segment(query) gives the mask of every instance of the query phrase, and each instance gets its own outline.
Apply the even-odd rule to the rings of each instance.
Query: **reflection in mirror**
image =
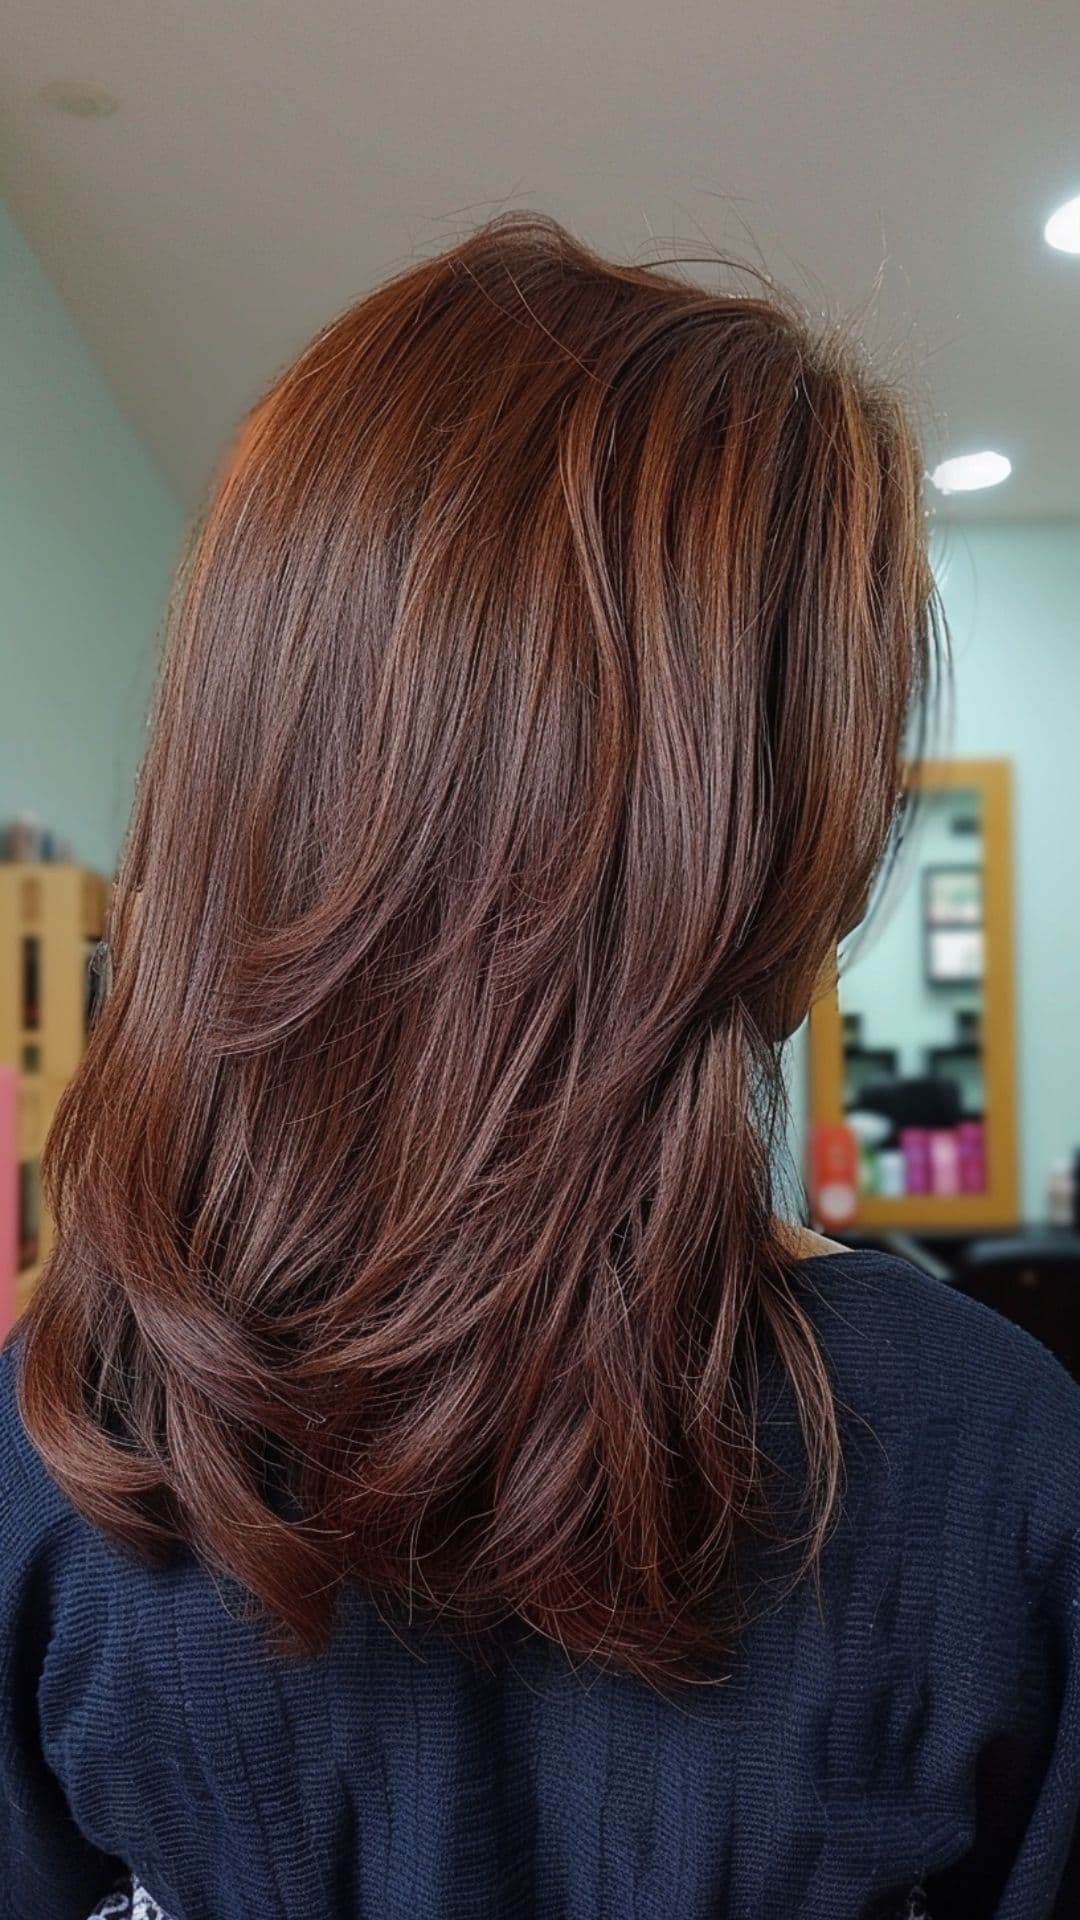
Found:
[[[841,969],[840,1003],[844,1116],[859,1142],[859,1190],[884,1196],[977,1194],[987,1191],[987,1119],[983,1048],[984,998],[983,826],[978,789],[926,790],[920,800],[914,861],[904,884],[884,907],[882,923],[863,944],[858,939]]]

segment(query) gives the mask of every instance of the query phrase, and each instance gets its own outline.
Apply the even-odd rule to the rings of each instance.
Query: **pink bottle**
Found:
[[[982,1122],[964,1122],[957,1129],[960,1192],[965,1193],[984,1193],[986,1189],[985,1132]]]
[[[905,1177],[905,1190],[908,1195],[929,1193],[932,1189],[930,1144],[931,1136],[929,1130],[918,1128],[903,1128],[900,1133],[900,1146],[904,1157]]]
[[[953,1197],[960,1192],[959,1145],[955,1131],[948,1129],[937,1129],[930,1136],[930,1158],[932,1191],[937,1195]]]

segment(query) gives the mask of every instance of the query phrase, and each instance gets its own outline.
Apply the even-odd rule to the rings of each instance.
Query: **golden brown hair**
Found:
[[[343,1582],[471,1626],[514,1615],[564,1644],[656,1678],[699,1671],[737,1632],[736,1544],[768,1507],[755,1384],[764,1346],[786,1371],[805,1437],[809,1559],[835,1510],[840,1449],[828,1374],[774,1220],[771,1165],[783,1040],[803,1016],[836,937],[858,917],[894,821],[905,730],[926,689],[934,642],[917,449],[896,398],[769,295],[718,294],[655,270],[608,265],[549,222],[511,217],[383,286],[323,332],[254,411],[223,474],[182,584],[112,918],[114,984],[49,1145],[58,1242],[23,1329],[22,1414],[52,1474],[90,1519],[151,1554],[183,1539],[310,1648],[323,1644]]]

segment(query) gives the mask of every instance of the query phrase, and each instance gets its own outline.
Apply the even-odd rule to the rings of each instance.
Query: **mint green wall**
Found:
[[[0,820],[27,810],[71,840],[78,860],[106,871],[114,864],[130,799],[154,665],[156,635],[181,534],[180,512],[107,390],[60,299],[5,209],[0,205]]]
[[[937,537],[934,564],[953,640],[955,681],[950,751],[958,757],[1007,757],[1013,764],[1019,1171],[1023,1216],[1034,1223],[1045,1218],[1047,1180],[1052,1164],[1080,1145],[1080,522],[955,526]],[[796,1166],[802,1166],[806,1097],[806,1044],[802,1029],[789,1049],[788,1078],[792,1107],[791,1150]]]
[[[1080,1144],[1080,523],[955,528],[939,540],[935,565],[953,638],[956,682],[954,750],[958,756],[1003,756],[1013,761],[1020,1172],[1024,1208],[1029,1219],[1044,1218],[1046,1182],[1052,1163]]]

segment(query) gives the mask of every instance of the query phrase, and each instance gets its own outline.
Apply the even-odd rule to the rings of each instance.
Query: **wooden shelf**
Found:
[[[0,1061],[17,1070],[16,1159],[22,1165],[39,1161],[58,1100],[79,1065],[86,1043],[87,963],[91,944],[103,936],[109,888],[101,875],[68,863],[0,863]],[[14,1276],[15,1306],[20,1312],[37,1282],[51,1240],[51,1224],[43,1206],[38,1214],[40,1259]],[[35,1026],[26,1025],[26,942],[31,937],[36,945]],[[10,1263],[0,1289],[0,1334],[11,1305]]]
[[[21,1314],[25,1309],[40,1278],[43,1262],[38,1262],[33,1265],[22,1269],[17,1273],[15,1292],[17,1314]]]
[[[39,1074],[20,1074],[18,1083],[17,1126],[18,1155],[20,1162],[39,1159],[53,1104],[44,1077]]]

